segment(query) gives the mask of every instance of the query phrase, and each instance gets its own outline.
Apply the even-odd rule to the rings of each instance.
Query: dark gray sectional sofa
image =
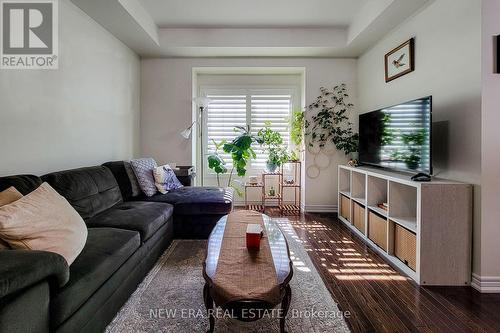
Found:
[[[206,238],[219,218],[232,210],[233,194],[231,189],[200,187],[186,187],[172,191],[164,195],[159,194],[149,198],[131,196],[131,186],[122,162],[109,162],[104,165],[52,173],[41,177],[26,175],[13,176],[0,178],[0,191],[14,185],[24,196],[37,188],[43,182],[47,182],[71,203],[88,225],[88,238],[84,249],[70,267],[60,255],[43,251],[9,250],[0,251],[0,332],[101,332],[136,288],[174,238]]]

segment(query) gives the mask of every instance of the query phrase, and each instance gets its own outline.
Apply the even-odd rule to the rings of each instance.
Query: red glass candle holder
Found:
[[[260,243],[262,236],[262,227],[258,224],[250,224],[247,226],[246,237],[246,244],[248,249],[260,249]]]

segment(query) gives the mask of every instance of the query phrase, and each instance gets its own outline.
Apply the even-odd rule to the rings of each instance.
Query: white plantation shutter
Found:
[[[260,128],[264,127],[266,121],[270,121],[272,129],[281,133],[285,146],[290,147],[289,121],[293,105],[293,96],[292,89],[255,89],[233,88],[223,88],[205,89],[202,93],[208,97],[211,101],[205,112],[204,130],[205,156],[215,151],[214,139],[218,144],[221,140],[231,141],[237,134],[234,130],[234,126],[250,126],[252,134],[256,134]],[[263,152],[259,145],[254,145],[254,149],[257,155],[257,159],[253,159],[247,167],[250,175],[254,170],[259,172],[264,168],[267,157]],[[231,155],[219,152],[225,161],[228,169],[232,167]],[[205,165],[207,175],[215,173]]]
[[[247,122],[247,102],[246,95],[229,93],[222,95],[207,95],[212,101],[207,108],[205,117],[206,119],[206,151],[209,154],[215,151],[214,139],[218,144],[223,140],[230,141],[235,137],[234,126],[246,126]],[[232,164],[231,161],[230,154],[221,153],[220,154],[227,163],[226,167],[230,168]]]
[[[289,122],[292,106],[292,94],[286,94],[281,95],[273,94],[252,94],[250,98],[251,104],[251,128],[253,134],[257,134],[258,130],[264,127],[267,121],[271,121],[271,129],[280,133],[282,137],[285,146],[289,148],[290,140]],[[267,154],[265,154],[258,144],[254,149],[257,155],[256,159],[252,161],[252,167],[265,167],[265,163],[267,159]]]

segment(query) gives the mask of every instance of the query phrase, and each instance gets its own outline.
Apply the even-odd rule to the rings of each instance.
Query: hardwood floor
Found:
[[[335,300],[342,311],[349,311],[351,316],[347,320],[353,332],[500,332],[500,294],[482,294],[469,287],[420,287],[411,280],[384,261],[375,251],[365,244],[333,215],[317,214],[304,214],[299,217],[288,217]],[[277,216],[276,212],[267,210],[266,214]]]

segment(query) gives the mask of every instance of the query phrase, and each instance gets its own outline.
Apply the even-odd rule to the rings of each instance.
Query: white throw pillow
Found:
[[[8,243],[11,248],[48,251],[57,253],[64,257],[69,265],[75,260],[85,246],[87,235],[87,229],[83,220],[73,207],[47,183],[43,183],[40,187],[27,195],[7,205],[0,207],[0,238]]]
[[[169,191],[175,189],[183,187],[183,186],[177,178],[174,172],[170,166],[168,164],[155,168],[154,173],[153,171],[155,182],[156,187],[160,193],[165,194]]]

